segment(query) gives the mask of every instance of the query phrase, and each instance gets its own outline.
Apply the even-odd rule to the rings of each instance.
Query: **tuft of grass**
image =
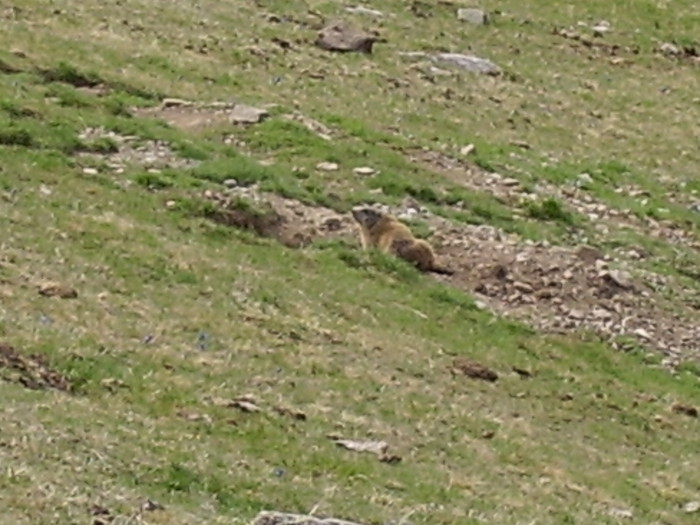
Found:
[[[10,125],[0,130],[0,144],[7,146],[33,147],[35,145],[35,141],[31,133],[28,129],[14,125]]]
[[[119,152],[119,145],[112,139],[108,137],[100,137],[87,142],[83,141],[80,148],[82,151],[106,155]]]
[[[196,178],[218,183],[222,183],[229,179],[233,179],[242,185],[250,185],[254,183],[265,181],[275,176],[275,172],[271,169],[260,164],[254,160],[239,154],[235,154],[227,157],[205,161],[192,170],[191,174]]]
[[[69,84],[75,87],[93,87],[103,82],[97,74],[90,72],[82,72],[77,68],[71,64],[64,61],[59,61],[55,67],[46,69],[40,69],[36,71],[46,83],[57,82]]]
[[[526,211],[529,217],[539,220],[548,221],[555,221],[570,224],[574,223],[572,214],[566,210],[560,201],[554,198],[547,198],[538,202],[529,202],[526,207]]]
[[[139,185],[150,190],[158,190],[172,187],[174,182],[162,173],[146,172],[135,174],[133,177],[134,182]]]

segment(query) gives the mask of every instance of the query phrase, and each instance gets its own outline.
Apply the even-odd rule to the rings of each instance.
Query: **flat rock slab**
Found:
[[[331,518],[321,518],[296,514],[283,513],[268,511],[260,512],[251,525],[362,525],[360,523]]]
[[[242,123],[251,124],[258,123],[270,115],[266,110],[243,104],[237,104],[229,111],[229,117],[233,123]]]
[[[426,59],[436,63],[450,66],[459,69],[474,73],[493,75],[500,75],[502,72],[501,68],[490,60],[471,55],[467,55],[456,53],[440,53],[433,55],[423,52],[399,52],[400,55],[412,60],[417,60]]]
[[[470,55],[466,55],[455,53],[442,53],[435,55],[434,59],[439,62],[452,65],[471,72],[492,75],[497,75],[501,73],[501,68],[489,60]]]

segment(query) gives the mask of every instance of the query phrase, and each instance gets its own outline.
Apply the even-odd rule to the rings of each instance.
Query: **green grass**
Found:
[[[699,17],[688,0],[667,8],[650,1],[525,3],[503,0],[488,27],[469,27],[455,20],[456,4],[425,3],[421,19],[399,0],[365,4],[395,16],[350,19],[387,37],[370,56],[334,55],[311,46],[317,11],[329,19],[343,10],[334,2],[225,2],[175,3],[67,1],[60,8],[33,0],[24,3],[0,36],[0,225],[0,340],[25,355],[40,354],[75,386],[74,394],[32,389],[0,379],[4,426],[0,444],[0,523],[84,523],[93,504],[106,507],[121,523],[247,523],[262,509],[333,516],[363,523],[464,524],[660,523],[691,525],[698,519],[682,508],[697,497],[700,475],[692,459],[697,447],[698,420],[672,411],[674,402],[700,406],[697,359],[687,359],[673,375],[635,341],[620,340],[621,352],[583,333],[557,337],[485,311],[469,294],[424,276],[404,262],[335,239],[314,242],[302,251],[207,219],[215,209],[199,196],[229,180],[342,212],[363,201],[396,204],[408,196],[456,224],[488,224],[523,237],[567,245],[578,234],[610,253],[636,248],[649,253],[638,267],[666,275],[680,285],[666,293],[677,309],[700,302],[700,272],[693,246],[657,237],[643,226],[596,231],[598,224],[572,209],[563,197],[542,196],[524,203],[480,191],[410,158],[406,151],[425,147],[456,158],[467,143],[477,147],[465,161],[536,188],[538,181],[563,187],[587,172],[592,180],[582,190],[615,210],[629,209],[638,220],[668,220],[693,237],[699,232],[700,218],[687,205],[698,197],[696,142],[690,130],[697,122],[696,68],[688,60],[672,61],[652,53],[659,40],[693,44]],[[182,131],[159,119],[137,116],[133,108],[152,106],[164,97],[277,105],[261,124]],[[397,52],[412,50],[470,52],[493,60],[509,72],[503,79],[459,74],[428,78]],[[168,143],[174,159],[194,162],[153,172],[133,161],[117,172],[107,166],[120,145],[115,139],[82,140],[79,135],[89,126],[135,137],[135,148],[156,140]],[[614,30],[598,41],[619,44],[625,64],[614,63],[601,47],[583,47],[551,29],[608,19]],[[402,460],[394,465],[334,445],[330,433],[351,439],[383,439]],[[480,382],[451,372],[453,360],[464,355],[499,372],[497,383]],[[77,299],[39,296],[37,286],[47,280],[74,286]],[[329,128],[331,141],[285,116],[293,110]],[[249,414],[231,406],[230,400],[250,394],[261,411]],[[263,206],[240,199],[237,208],[263,214]],[[320,162],[338,162],[338,172],[316,170]],[[165,509],[138,513],[149,498]],[[364,178],[352,170],[367,165],[378,173]],[[288,416],[279,407],[303,411],[305,420]],[[284,52],[271,38],[291,41],[292,49]],[[614,191],[632,185],[649,196]]]

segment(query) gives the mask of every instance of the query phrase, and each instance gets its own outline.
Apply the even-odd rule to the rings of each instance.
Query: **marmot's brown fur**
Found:
[[[394,217],[390,215],[368,207],[357,207],[352,209],[352,214],[360,229],[360,238],[363,249],[373,247],[385,253],[390,253],[403,259],[417,267],[421,272],[432,272],[450,275],[455,271],[438,265],[434,251],[426,241],[415,237],[409,228]]]

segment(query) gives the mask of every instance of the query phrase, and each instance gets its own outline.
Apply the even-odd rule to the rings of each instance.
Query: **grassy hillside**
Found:
[[[697,451],[700,363],[700,195],[697,169],[699,14],[693,1],[486,2],[491,23],[480,27],[457,19],[458,2],[375,1],[361,4],[382,14],[347,13],[345,3],[316,1],[28,1],[0,4],[0,395],[3,400],[0,439],[0,522],[9,524],[104,523],[250,523],[261,509],[313,514],[372,524],[694,524],[699,520]],[[459,271],[451,278],[424,275],[390,256],[361,252],[347,211],[358,203],[377,203],[409,216],[416,233],[433,241],[441,257]],[[337,18],[382,35],[371,54],[333,53],[313,45],[319,28]],[[494,76],[466,72],[407,52],[471,54],[494,61],[503,71]],[[259,123],[231,123],[242,103],[266,111]],[[338,440],[385,442],[378,454],[339,447]],[[468,376],[479,365],[497,374],[495,381]],[[583,262],[582,245],[595,261]]]

